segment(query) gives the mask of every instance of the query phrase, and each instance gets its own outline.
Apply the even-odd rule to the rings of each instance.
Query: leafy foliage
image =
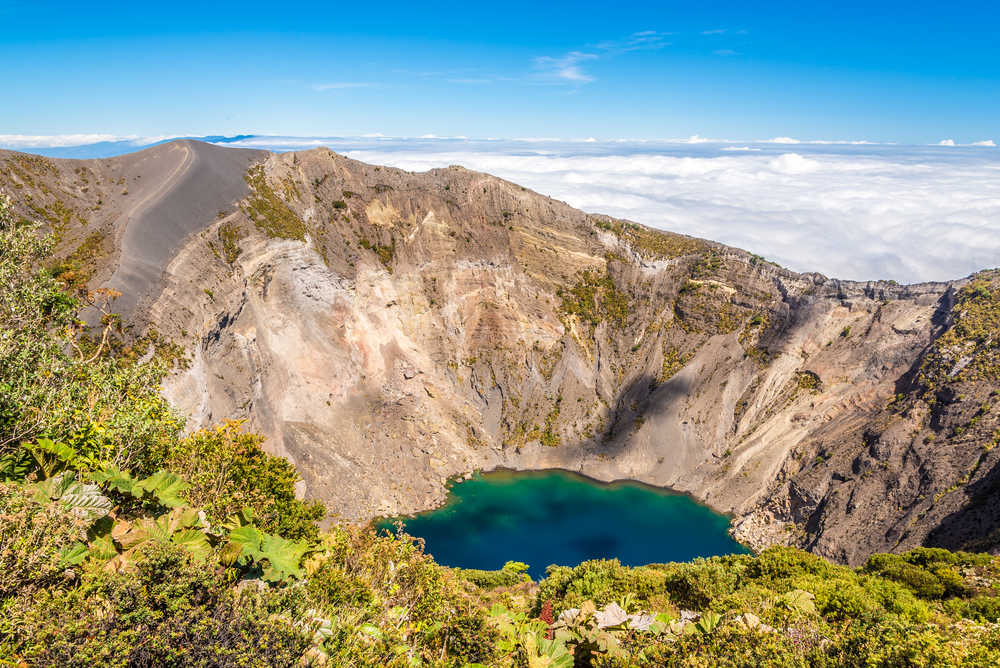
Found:
[[[96,344],[82,334],[83,327],[76,314],[84,306],[100,315],[112,294],[90,293],[79,299],[64,292],[64,285],[39,268],[50,256],[53,248],[53,238],[38,236],[38,225],[15,223],[8,197],[0,195],[0,296],[0,467],[9,477],[11,470],[30,465],[19,444],[45,438],[71,446],[80,456],[111,462],[123,467],[144,470],[159,456],[165,443],[176,434],[182,425],[157,390],[165,368],[157,358],[145,363],[121,362],[108,354],[107,337],[115,320],[107,319],[102,341]]]
[[[67,471],[32,485],[28,489],[33,492],[33,499],[42,504],[57,500],[61,506],[75,515],[84,519],[95,520],[108,514],[112,506],[111,501],[103,495],[97,485],[83,483],[77,480],[75,473]]]
[[[112,467],[92,475],[94,479],[107,485],[114,490],[131,495],[140,501],[153,502],[168,508],[177,508],[185,504],[185,500],[179,495],[191,486],[174,473],[164,470],[160,470],[148,477],[141,479],[135,479],[130,475]]]
[[[213,521],[219,522],[247,507],[252,508],[258,525],[263,529],[291,539],[314,539],[317,535],[316,522],[323,518],[325,511],[320,503],[302,501],[296,498],[295,487],[299,477],[293,466],[285,459],[267,454],[261,447],[263,439],[259,435],[241,433],[239,422],[227,422],[213,429],[203,430],[171,444],[164,465],[190,483],[184,494],[192,504],[202,508]]]

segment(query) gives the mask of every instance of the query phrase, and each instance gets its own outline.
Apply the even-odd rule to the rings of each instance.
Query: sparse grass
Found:
[[[805,370],[796,372],[796,384],[797,388],[806,390],[813,394],[818,394],[822,388],[822,383],[820,377],[812,371]]]
[[[664,258],[673,258],[703,252],[707,247],[704,241],[669,232],[655,230],[631,223],[595,217],[594,222],[595,226],[601,229],[612,233],[628,243],[634,251],[649,259]]]
[[[69,289],[77,291],[84,290],[98,268],[98,261],[104,256],[107,234],[103,231],[95,231],[87,236],[74,251],[62,261],[49,269],[50,273],[57,279],[63,282]]]
[[[976,279],[958,291],[953,309],[954,317],[952,325],[936,340],[921,366],[918,379],[928,392],[935,391],[948,382],[995,381],[1000,379],[1000,302],[1000,271],[992,270],[980,274]]]
[[[591,270],[583,270],[578,276],[577,284],[567,290],[559,289],[556,294],[561,300],[560,309],[564,314],[576,317],[594,327],[606,320],[619,329],[625,327],[629,311],[629,296],[617,288],[611,275],[607,272],[603,275]]]
[[[252,191],[251,196],[247,198],[243,211],[268,237],[304,240],[307,230],[306,225],[275,192],[268,183],[263,165],[256,165],[248,170],[245,178]],[[285,183],[285,192],[291,192]]]
[[[662,384],[666,382],[682,369],[687,362],[692,358],[692,352],[684,353],[671,346],[667,346],[664,351],[661,371],[657,381]]]
[[[227,223],[219,227],[218,236],[222,246],[222,257],[228,264],[233,265],[243,250],[239,247],[239,242],[241,235],[239,227],[232,223]]]
[[[562,443],[561,438],[556,431],[556,424],[560,414],[560,408],[562,397],[560,396],[556,401],[552,409],[546,416],[544,426],[538,438],[539,442],[543,445],[549,447],[557,447]]]
[[[390,245],[373,244],[367,238],[363,238],[358,242],[361,247],[374,252],[378,258],[380,262],[391,275],[393,271],[392,263],[395,256],[395,247],[396,249],[395,239],[393,239]]]

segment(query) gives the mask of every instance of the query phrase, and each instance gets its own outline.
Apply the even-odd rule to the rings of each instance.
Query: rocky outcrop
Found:
[[[750,545],[793,544],[854,564],[871,552],[928,544],[989,549],[996,543],[994,444],[996,376],[988,363],[997,347],[981,312],[999,289],[992,273],[947,284],[854,283],[790,272],[743,251],[583,212],[500,179],[455,167],[416,174],[355,162],[324,149],[279,155],[248,153],[187,142],[183,149],[218,172],[156,181],[156,210],[169,212],[177,201],[201,202],[161,235],[159,219],[117,197],[114,174],[132,182],[127,157],[105,161],[45,161],[45,167],[26,171],[22,154],[4,154],[7,185],[34,194],[30,206],[47,213],[56,197],[71,214],[62,246],[95,286],[124,275],[136,253],[159,262],[127,314],[136,334],[153,329],[185,347],[189,361],[170,378],[164,390],[195,426],[238,417],[269,436],[268,447],[296,463],[308,495],[323,499],[343,518],[356,521],[425,509],[443,500],[447,478],[490,467],[565,468],[604,480],[628,478],[685,491],[734,517],[734,534]],[[99,193],[58,194],[80,180],[78,169],[102,174]],[[83,257],[84,240],[105,227],[111,230],[102,253]],[[216,199],[197,199],[192,191],[216,193]]]

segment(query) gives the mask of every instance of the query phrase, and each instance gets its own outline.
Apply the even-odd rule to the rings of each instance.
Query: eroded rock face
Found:
[[[322,149],[278,155],[241,154],[216,160],[227,184],[209,215],[195,212],[184,221],[193,231],[165,252],[158,246],[146,255],[165,258],[152,288],[134,298],[129,318],[139,332],[150,328],[186,346],[191,363],[168,380],[165,391],[195,427],[238,417],[269,436],[268,447],[292,460],[302,475],[306,494],[323,499],[343,518],[357,521],[426,509],[444,499],[446,478],[493,467],[570,469],[601,479],[629,478],[682,490],[734,516],[735,535],[752,546],[791,543],[855,564],[873,551],[903,549],[924,543],[989,548],[1000,519],[992,500],[995,377],[982,365],[996,347],[995,340],[955,341],[956,319],[999,290],[993,274],[947,284],[854,283],[789,272],[743,251],[584,213],[494,177],[454,167],[418,174],[360,164]],[[69,196],[67,175],[93,161],[51,161],[31,182],[40,199]],[[161,208],[184,198],[193,180],[164,180],[156,197]],[[141,240],[150,216],[114,221],[115,239]],[[98,259],[93,283],[123,274],[111,249]],[[90,228],[81,225],[64,244],[70,254]],[[111,160],[102,170],[127,169]],[[237,192],[233,173],[247,186]]]

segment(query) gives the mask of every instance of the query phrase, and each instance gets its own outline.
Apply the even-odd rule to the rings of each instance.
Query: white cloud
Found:
[[[602,212],[658,227],[714,240],[750,250],[798,271],[818,271],[829,276],[861,280],[879,278],[910,282],[959,278],[986,267],[1000,266],[1000,157],[991,151],[960,153],[937,147],[874,147],[846,144],[797,144],[793,152],[770,143],[729,146],[671,143],[569,143],[548,140],[544,142],[455,142],[418,151],[404,142],[338,149],[357,159],[416,171],[455,164],[491,173],[591,212]]]
[[[62,147],[78,146],[100,142],[133,141],[140,139],[136,135],[123,136],[108,134],[79,134],[45,135],[0,134],[0,147],[15,148]]]
[[[982,141],[972,142],[971,146],[991,147],[995,147],[998,145],[992,140],[984,140]]]
[[[547,56],[535,57],[534,62],[536,78],[545,81],[578,85],[592,82],[596,79],[582,68],[582,63],[603,58],[611,58],[634,51],[657,50],[670,45],[665,38],[670,34],[653,30],[645,30],[636,32],[621,40],[599,42],[588,46],[586,50],[573,50],[560,57]]]
[[[951,147],[956,146],[955,140],[951,139],[945,139],[938,142],[939,147],[940,146],[947,146]]]
[[[702,31],[701,35],[720,35],[725,33],[728,31],[725,29],[713,29],[707,30]]]
[[[579,84],[592,82],[594,78],[581,69],[580,63],[598,58],[597,54],[573,51],[559,58],[545,56],[536,58],[535,65],[540,74],[543,78],[560,80],[564,82]]]
[[[640,50],[659,50],[671,44],[665,40],[671,33],[660,32],[653,30],[646,30],[631,34],[624,40],[602,42],[595,44],[593,48],[606,52],[614,54]]]

